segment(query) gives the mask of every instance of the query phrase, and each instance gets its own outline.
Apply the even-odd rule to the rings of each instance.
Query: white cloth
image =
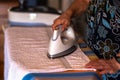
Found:
[[[70,69],[79,69],[84,68],[84,65],[90,61],[88,57],[82,52],[80,48],[79,47],[76,51],[69,55],[62,58],[53,59],[49,59],[47,56],[48,45],[49,43],[49,39],[52,33],[52,32],[51,28],[47,27],[10,27],[5,30],[5,80],[22,80],[22,79],[26,74],[31,73],[40,73],[64,71]]]

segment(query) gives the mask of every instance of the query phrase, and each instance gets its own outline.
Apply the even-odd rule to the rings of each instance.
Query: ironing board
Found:
[[[83,51],[89,50],[90,49],[81,48],[84,50],[82,51],[80,48],[77,48],[77,50],[71,54],[67,56],[61,58],[53,59],[49,59],[47,56],[47,52],[49,40],[52,34],[52,31],[50,27],[10,27],[5,30],[5,44],[4,49],[5,55],[4,62],[5,60],[5,65],[4,69],[5,69],[4,79],[7,80],[23,80],[27,74],[28,75],[34,73],[48,73],[59,72],[63,72],[71,70],[76,70],[83,71],[87,69],[83,67],[85,66],[84,65],[88,63],[90,60],[84,53]],[[95,71],[95,69],[89,69],[86,71]],[[82,42],[81,40],[78,42]],[[98,57],[93,57],[96,58]],[[90,55],[88,56],[90,57]]]

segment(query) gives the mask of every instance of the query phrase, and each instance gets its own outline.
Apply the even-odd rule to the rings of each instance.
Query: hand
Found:
[[[101,76],[101,74],[110,73],[115,73],[118,69],[118,65],[117,67],[115,59],[109,60],[99,59],[101,60],[94,60],[89,62],[85,67],[89,68],[93,68],[97,69],[97,70]]]
[[[53,31],[54,30],[60,25],[62,25],[62,31],[64,31],[70,24],[70,18],[68,16],[62,15],[56,19],[55,20],[53,25],[52,26]]]

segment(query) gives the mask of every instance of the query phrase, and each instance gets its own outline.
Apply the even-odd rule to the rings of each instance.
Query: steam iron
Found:
[[[48,57],[54,59],[52,58],[56,58],[64,56],[69,54],[73,52],[77,49],[76,42],[75,44],[76,41],[74,31],[70,25],[67,30],[63,31],[61,29],[61,27],[60,27],[57,29],[53,31],[53,35],[50,40],[48,51]]]

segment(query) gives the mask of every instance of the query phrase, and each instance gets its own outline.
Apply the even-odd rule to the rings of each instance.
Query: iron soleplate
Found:
[[[55,55],[50,55],[49,53],[47,54],[48,58],[53,59],[65,56],[72,53],[73,52],[78,48],[76,47],[78,46],[74,45],[72,47],[60,53],[56,53]]]

